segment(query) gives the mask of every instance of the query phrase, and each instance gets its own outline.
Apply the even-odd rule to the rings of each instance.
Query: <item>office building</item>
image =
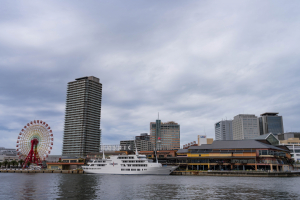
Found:
[[[235,116],[232,122],[233,138],[233,140],[237,140],[250,139],[254,138],[258,136],[259,136],[258,121],[257,117],[255,115],[251,114],[240,114],[236,116]]]
[[[135,140],[145,140],[150,141],[150,135],[147,134],[149,133],[141,133],[140,136],[135,136]]]
[[[274,112],[268,112],[261,114],[261,116],[259,118],[259,129],[260,135],[268,134],[269,133],[273,133],[273,135],[277,136],[278,134],[282,134],[284,133],[282,116],[278,116],[278,113]]]
[[[216,123],[215,124],[215,139],[218,140],[233,140],[232,124],[232,120],[223,120]]]
[[[66,106],[64,131],[63,144],[62,155],[86,156],[89,152],[99,152],[100,148],[101,133],[100,126],[101,107],[102,89],[102,85],[99,81],[99,79],[93,76],[78,78],[73,81],[68,83]]]
[[[150,139],[152,143],[154,148],[157,150],[175,150],[180,149],[180,126],[179,124],[172,121],[164,123],[161,122],[161,120],[157,119],[156,122],[150,122]]]

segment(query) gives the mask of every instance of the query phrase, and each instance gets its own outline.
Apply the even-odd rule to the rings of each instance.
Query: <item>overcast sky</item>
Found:
[[[230,119],[239,114],[254,114],[258,116],[265,112],[279,112],[283,117],[285,131],[300,131],[300,76],[300,1],[294,1],[178,1],[173,0],[159,1],[19,1],[3,0],[0,9],[0,146],[8,148],[15,147],[18,133],[25,124],[35,119],[42,119],[52,127],[54,134],[54,145],[53,154],[61,154],[67,83],[83,76],[97,76],[103,85],[101,122],[102,144],[118,144],[120,140],[129,139],[141,133],[149,133],[149,124],[157,119],[158,111],[162,122],[175,121],[181,125],[181,145],[197,140],[197,135],[206,133],[208,137],[214,137],[214,123],[223,119]]]

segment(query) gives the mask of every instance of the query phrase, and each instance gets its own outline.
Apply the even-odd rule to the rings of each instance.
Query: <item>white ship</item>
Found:
[[[106,159],[103,152],[103,159],[97,159],[89,161],[87,166],[81,166],[85,173],[106,174],[110,174],[133,175],[168,175],[179,166],[164,166],[160,163],[155,163],[151,160],[147,160],[146,155],[114,155],[109,157],[111,158]]]

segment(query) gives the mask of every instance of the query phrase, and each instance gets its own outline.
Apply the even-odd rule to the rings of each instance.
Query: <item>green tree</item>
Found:
[[[11,163],[12,162],[8,161],[8,168],[10,168]]]
[[[11,164],[13,165],[13,167],[19,163],[15,160],[14,160],[12,162],[11,160]]]
[[[3,163],[6,169],[7,164],[8,166],[8,161],[6,159]]]
[[[1,161],[0,164],[0,169],[3,163]]]
[[[28,161],[27,164],[28,168],[29,167],[31,163]]]

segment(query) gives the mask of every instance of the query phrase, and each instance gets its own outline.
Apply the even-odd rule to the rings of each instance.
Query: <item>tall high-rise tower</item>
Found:
[[[62,155],[86,156],[87,153],[94,152],[99,152],[100,147],[101,135],[100,125],[101,109],[102,89],[102,85],[99,81],[99,78],[92,76],[74,79],[77,80],[68,83],[66,106],[63,145]]]

